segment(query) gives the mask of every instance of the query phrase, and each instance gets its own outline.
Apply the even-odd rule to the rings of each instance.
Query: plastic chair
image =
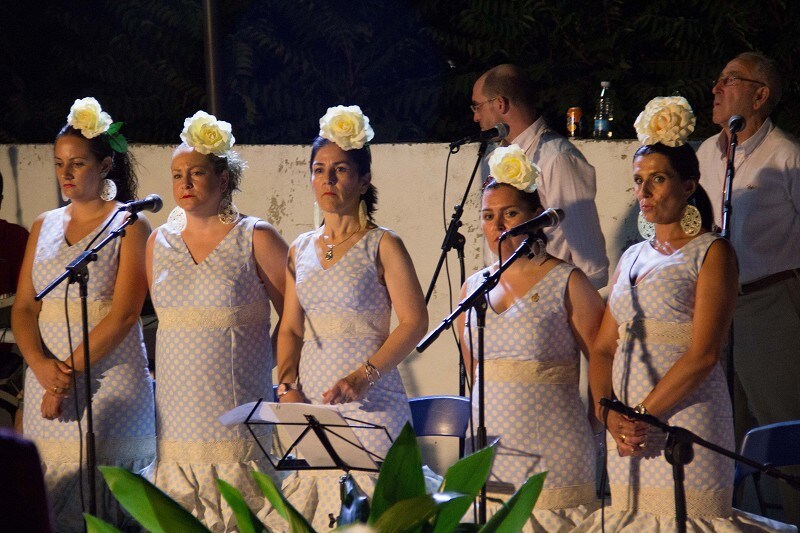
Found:
[[[460,396],[438,395],[436,396],[426,396],[409,399],[413,425],[417,436],[448,436],[465,438],[471,412],[470,399]]]
[[[740,454],[750,459],[777,467],[795,465],[800,465],[800,420],[777,423],[754,428],[747,432],[741,446]],[[767,506],[761,493],[758,481],[761,472],[754,468],[737,462],[735,466],[734,485],[736,494],[741,485],[748,476],[753,475],[755,484],[756,494],[762,515],[765,515]]]

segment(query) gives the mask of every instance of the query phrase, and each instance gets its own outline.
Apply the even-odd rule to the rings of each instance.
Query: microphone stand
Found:
[[[117,228],[113,230],[93,248],[82,252],[71,262],[65,267],[65,271],[51,282],[40,292],[35,297],[35,301],[40,301],[67,278],[69,285],[78,282],[81,308],[85,385],[85,399],[87,424],[86,443],[87,478],[89,489],[89,513],[96,516],[96,491],[95,475],[96,457],[95,438],[93,430],[93,422],[89,339],[88,310],[87,305],[89,272],[88,267],[90,263],[97,260],[98,252],[107,244],[118,237],[125,237],[125,228],[138,220],[138,213],[130,213],[126,220]]]
[[[663,431],[668,434],[664,452],[665,458],[673,466],[673,476],[675,487],[676,526],[679,533],[685,533],[687,517],[684,481],[684,466],[692,461],[694,454],[692,446],[696,444],[758,470],[774,478],[783,480],[796,490],[800,490],[800,476],[786,474],[768,464],[763,464],[709,442],[688,430],[677,426],[668,425],[652,415],[638,413],[622,402],[601,398],[599,404],[628,418],[644,422]]]
[[[425,297],[425,303],[429,303],[443,264],[449,251],[456,248],[460,270],[460,286],[466,281],[464,248],[466,239],[458,230],[463,224],[461,220],[463,213],[463,209],[478,170],[488,148],[488,142],[482,141],[479,146],[476,162],[472,172],[462,199],[460,203],[454,206],[454,210],[441,247],[441,252]],[[459,372],[459,396],[466,396],[466,370],[460,352],[458,356]],[[459,438],[459,457],[464,457],[464,438]],[[451,146],[450,155],[459,152],[459,146]]]
[[[732,127],[730,129],[730,142],[727,156],[726,171],[722,212],[722,219],[721,236],[730,241],[730,220],[732,213],[732,187],[735,174],[735,169],[734,162],[736,150],[738,143],[738,137],[736,129]],[[726,379],[732,404],[735,408],[736,405],[734,397],[734,332],[732,323],[729,329],[727,346],[726,351]]]
[[[478,349],[476,359],[478,363],[478,374],[477,381],[479,385],[478,394],[479,398],[478,407],[478,425],[476,429],[477,445],[478,450],[485,448],[487,444],[487,433],[485,424],[484,339],[485,318],[488,305],[486,296],[499,282],[501,274],[510,267],[510,265],[520,257],[531,253],[531,238],[530,234],[507,260],[493,274],[486,274],[485,280],[459,303],[456,309],[447,317],[417,345],[416,349],[421,353],[434,342],[442,332],[450,327],[459,315],[474,307],[476,314],[476,323],[478,331]],[[479,523],[486,524],[486,485],[484,484],[481,489],[479,500]]]

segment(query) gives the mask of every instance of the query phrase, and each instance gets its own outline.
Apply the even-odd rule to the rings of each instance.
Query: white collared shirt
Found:
[[[757,132],[737,147],[734,163],[735,168],[732,191],[732,209],[730,219],[730,238],[738,257],[740,283],[745,284],[779,272],[800,267],[800,142],[767,119]],[[709,195],[714,210],[715,224],[721,225],[728,143],[725,134],[721,133],[703,142],[697,153],[701,171],[701,183]]]
[[[510,142],[521,147],[529,158],[541,168],[542,173],[538,183],[538,190],[543,206],[564,209],[565,218],[558,226],[544,230],[549,240],[547,250],[552,255],[577,266],[585,273],[595,288],[602,288],[607,284],[609,263],[606,253],[605,240],[601,229],[595,200],[596,190],[596,177],[594,167],[588,163],[581,152],[564,137],[548,128],[545,119],[541,117]]]

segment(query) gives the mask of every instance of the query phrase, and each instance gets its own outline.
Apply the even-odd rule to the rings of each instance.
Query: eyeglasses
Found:
[[[765,86],[766,84],[758,80],[750,79],[735,75],[728,75],[726,76],[722,76],[712,81],[712,86],[716,86],[718,84],[725,86],[731,86],[736,85],[738,81],[742,81],[754,83]]]
[[[473,113],[477,112],[480,107],[485,104],[493,101],[498,99],[500,97],[496,97],[489,99],[482,102],[474,103],[469,106]]]

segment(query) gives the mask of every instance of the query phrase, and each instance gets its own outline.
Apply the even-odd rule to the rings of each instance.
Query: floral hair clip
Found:
[[[634,124],[639,141],[646,145],[659,143],[671,147],[683,146],[695,128],[696,118],[690,105],[686,98],[679,96],[671,96],[669,97],[657,97],[648,102],[645,108],[638,116]]]
[[[180,135],[182,141],[199,153],[206,155],[211,154],[222,157],[232,148],[235,142],[235,138],[232,133],[232,127],[229,122],[218,120],[215,116],[202,111],[197,111],[193,116],[185,119],[183,129]]]
[[[82,99],[76,99],[70,110],[67,119],[68,125],[80,131],[85,138],[91,139],[103,134],[107,136],[110,147],[118,153],[126,153],[128,144],[127,140],[119,131],[124,122],[113,122],[109,114],[103,111],[98,101],[92,97],[86,97]]]
[[[497,182],[508,184],[522,191],[529,193],[536,191],[538,178],[541,174],[541,170],[536,164],[529,160],[526,154],[518,145],[513,144],[506,147],[498,147],[492,153],[489,159],[490,176]]]
[[[319,121],[320,127],[319,136],[335,143],[343,150],[360,149],[373,139],[374,132],[370,125],[368,118],[357,105],[347,106],[339,106],[328,108],[327,112]]]

